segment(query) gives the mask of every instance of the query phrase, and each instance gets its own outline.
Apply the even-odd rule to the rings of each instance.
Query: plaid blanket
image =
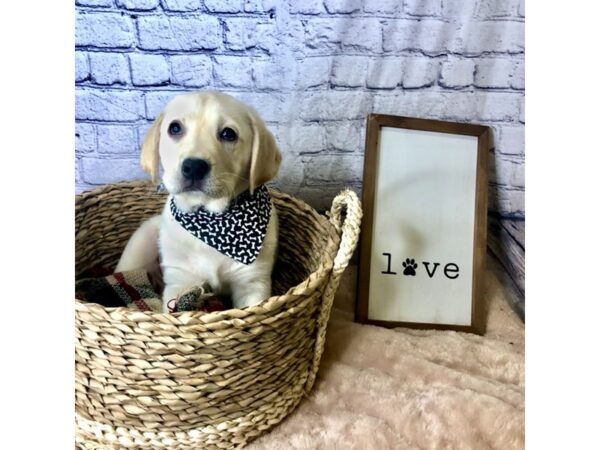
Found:
[[[75,284],[75,297],[83,301],[97,303],[107,307],[127,307],[135,310],[146,311],[162,312],[162,301],[160,293],[161,282],[152,279],[146,271],[129,271],[127,272],[118,272],[105,276],[94,276],[77,280]],[[194,288],[183,294],[178,298],[169,300],[168,307],[170,312],[191,311],[204,311],[208,312],[225,310],[231,307],[228,301],[218,297],[211,292],[208,284]]]

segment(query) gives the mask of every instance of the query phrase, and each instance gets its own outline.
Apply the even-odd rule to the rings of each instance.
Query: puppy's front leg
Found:
[[[143,222],[130,238],[114,271],[119,272],[137,270],[145,270],[149,272],[157,272],[159,255],[158,242],[161,216],[157,215]]]
[[[236,283],[231,286],[232,303],[235,308],[242,308],[255,305],[270,297],[271,295],[271,280],[270,277],[265,279],[257,279],[242,283]]]

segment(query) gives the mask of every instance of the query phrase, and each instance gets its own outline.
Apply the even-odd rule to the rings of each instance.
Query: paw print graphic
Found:
[[[414,259],[407,258],[405,262],[402,263],[402,264],[404,268],[403,274],[406,275],[415,276],[416,274],[415,269],[416,269],[418,265],[415,261]]]

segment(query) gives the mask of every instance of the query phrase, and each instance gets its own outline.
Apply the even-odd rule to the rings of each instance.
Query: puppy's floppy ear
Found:
[[[148,131],[144,139],[141,150],[140,161],[143,170],[151,175],[153,183],[157,183],[158,179],[160,157],[159,152],[160,128],[164,115],[162,112],[155,120],[151,127]]]
[[[250,184],[250,192],[253,193],[255,189],[275,177],[279,169],[282,157],[275,140],[273,136],[261,119],[255,113],[250,115],[251,122],[253,133],[253,139],[249,178]]]

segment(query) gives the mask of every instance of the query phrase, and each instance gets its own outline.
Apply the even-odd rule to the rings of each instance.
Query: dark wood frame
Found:
[[[445,329],[484,334],[486,327],[485,306],[483,300],[487,235],[487,209],[488,175],[489,127],[478,125],[378,114],[369,114],[367,124],[363,179],[363,213],[362,230],[359,248],[358,296],[356,305],[355,318],[357,322],[389,327],[404,327],[424,329]],[[471,326],[373,320],[368,318],[368,295],[369,291],[373,214],[377,169],[380,131],[382,127],[390,127],[473,136],[478,137],[475,203],[473,263]]]

